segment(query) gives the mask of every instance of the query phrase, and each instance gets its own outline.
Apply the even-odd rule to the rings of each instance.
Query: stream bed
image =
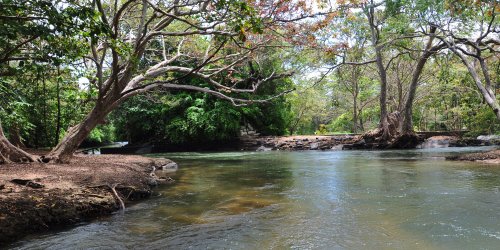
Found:
[[[127,208],[124,215],[120,214],[56,232],[31,236],[8,247],[14,249],[247,249],[477,249],[497,249],[500,245],[500,166],[466,162],[445,161],[444,156],[465,152],[492,149],[488,147],[472,148],[448,148],[395,151],[321,151],[281,152],[174,153],[155,155],[169,158],[177,162],[181,168],[171,177],[177,181],[174,185],[157,188],[154,197]]]

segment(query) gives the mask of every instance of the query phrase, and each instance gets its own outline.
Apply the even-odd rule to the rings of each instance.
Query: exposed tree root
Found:
[[[400,121],[400,116],[399,112],[394,112],[389,114],[387,118],[387,122],[383,122],[379,128],[369,131],[362,135],[361,134],[360,140],[348,148],[357,149],[409,149],[414,148],[422,141],[414,132],[410,132],[401,134],[398,130]]]
[[[119,185],[119,183],[118,183],[111,185],[107,185],[111,190],[113,193],[115,197],[119,202],[121,208],[121,212],[123,213],[125,209],[125,205],[124,202],[117,192],[116,189],[117,185]]]
[[[394,112],[387,115],[386,119],[382,119],[382,121],[379,127],[373,130],[367,132],[361,136],[365,143],[376,143],[381,145],[385,144],[389,145],[393,139],[397,136],[400,118],[399,112]]]
[[[117,199],[120,205],[121,211],[124,212],[125,208],[125,204],[123,200],[120,196],[116,190],[116,187],[121,183],[117,183],[110,185],[111,184],[99,185],[91,186],[87,186],[87,188],[101,188],[105,187],[109,188],[112,192],[113,196]],[[133,189],[136,189],[132,187],[130,187]],[[128,196],[132,195],[130,194],[130,192]]]
[[[12,162],[21,163],[34,162],[39,161],[37,157],[26,152],[20,148],[17,147],[13,145],[7,140],[3,134],[0,134],[0,163],[14,163]]]
[[[391,141],[388,148],[401,149],[411,149],[416,147],[421,141],[420,139],[415,133],[411,132],[412,133],[407,133],[399,135]]]

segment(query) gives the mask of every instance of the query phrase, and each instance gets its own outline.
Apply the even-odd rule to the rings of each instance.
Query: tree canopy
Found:
[[[470,130],[472,134],[497,132],[500,110],[497,95],[500,76],[500,22],[498,18],[500,7],[497,1],[376,0],[323,2],[319,1],[176,0],[170,1],[144,0],[98,0],[90,1],[2,0],[0,4],[0,118],[5,129],[1,131],[1,161],[37,160],[20,148],[25,147],[53,147],[52,151],[40,161],[66,162],[84,140],[98,142],[126,139],[132,142],[159,141],[175,143],[229,140],[238,136],[242,127],[249,125],[264,135],[366,132],[378,140],[403,147],[410,147],[414,144],[400,144],[398,138],[411,135],[418,130]]]

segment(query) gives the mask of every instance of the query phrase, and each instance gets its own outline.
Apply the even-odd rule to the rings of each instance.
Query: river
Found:
[[[444,156],[456,153],[489,148],[444,148],[401,151],[328,151],[280,152],[175,153],[159,155],[179,162],[180,170],[172,176],[177,184],[158,188],[153,198],[128,207],[124,215],[120,214],[60,231],[29,237],[9,247],[15,249],[268,249],[456,249],[498,249],[500,242],[500,166],[463,162],[444,161]]]

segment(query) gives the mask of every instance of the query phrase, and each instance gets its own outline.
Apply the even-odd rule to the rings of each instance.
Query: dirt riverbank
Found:
[[[465,154],[460,155],[446,158],[447,160],[464,161],[473,161],[486,163],[495,164],[500,164],[500,149],[496,149],[491,151],[475,153]]]
[[[10,164],[0,165],[0,246],[32,233],[37,233],[72,224],[110,214],[121,209],[121,200],[126,204],[132,201],[143,199],[150,196],[152,187],[161,183],[169,183],[172,179],[156,177],[155,170],[164,168],[176,168],[176,164],[169,160],[163,159],[148,158],[139,156],[107,155],[78,155],[68,164],[43,164],[39,163],[23,164]]]

